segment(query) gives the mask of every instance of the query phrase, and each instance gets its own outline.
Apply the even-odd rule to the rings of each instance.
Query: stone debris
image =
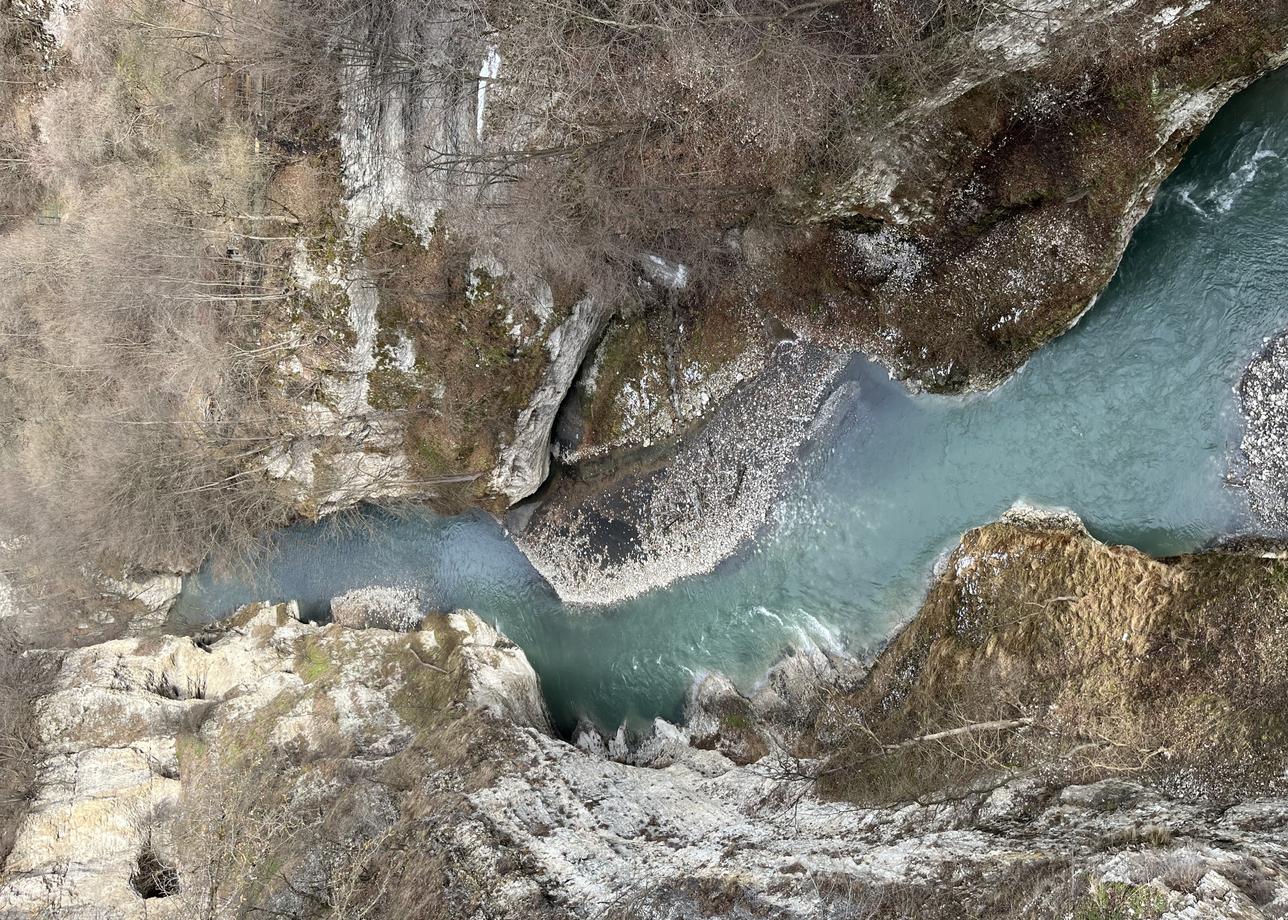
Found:
[[[419,625],[424,616],[419,592],[413,588],[386,586],[372,586],[353,590],[330,601],[332,622],[350,629],[378,628],[402,632],[411,631]]]

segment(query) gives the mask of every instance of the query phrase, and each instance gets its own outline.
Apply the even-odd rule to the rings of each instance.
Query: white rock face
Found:
[[[411,8],[364,9],[364,15],[378,16],[387,13],[396,19],[378,26],[397,38],[399,47],[416,47],[427,60],[392,69],[383,60],[378,64],[361,54],[345,71],[346,79],[342,87],[340,140],[350,229],[357,237],[383,216],[405,216],[423,239],[432,233],[438,211],[461,182],[470,182],[464,157],[472,151],[483,121],[484,92],[471,81],[452,82],[450,76],[458,71],[441,58],[459,53],[477,42],[479,36],[468,28],[477,23],[468,4],[448,1],[435,8],[433,16],[415,24]],[[362,34],[368,23],[354,21],[355,33]]]
[[[545,480],[549,472],[551,452],[551,434],[556,416],[587,354],[598,340],[612,313],[610,308],[587,298],[576,304],[570,316],[552,332],[547,342],[550,361],[526,409],[520,414],[513,439],[503,452],[492,478],[492,486],[513,504],[534,493]]]
[[[1245,425],[1241,448],[1247,465],[1246,480],[1252,508],[1265,524],[1278,529],[1288,528],[1288,335],[1281,334],[1268,342],[1264,350],[1248,366],[1237,389]]]
[[[14,589],[9,580],[0,574],[0,619],[2,619],[16,615],[18,611],[16,598]]]
[[[535,674],[522,651],[493,627],[472,613],[455,612],[448,616],[448,625],[462,636],[460,648],[469,682],[464,698],[471,706],[486,710],[515,724],[548,733],[552,731],[549,717]]]
[[[436,618],[424,631],[408,636],[383,630],[348,630],[300,623],[296,604],[253,605],[232,618],[232,628],[208,647],[182,637],[119,640],[67,653],[52,692],[37,704],[40,742],[39,793],[0,874],[0,917],[56,916],[60,920],[189,917],[196,906],[180,896],[144,900],[130,883],[145,850],[173,866],[171,822],[183,787],[176,739],[185,734],[216,750],[228,737],[243,738],[249,725],[267,729],[265,743],[298,751],[341,752],[358,762],[390,757],[408,745],[414,733],[391,705],[402,684],[388,665],[391,656],[409,647],[425,667],[451,672],[462,706],[493,711],[531,730],[550,730],[536,677],[522,652],[469,612]],[[459,664],[432,665],[436,648],[459,647]]]
[[[147,611],[142,615],[132,617],[130,622],[131,630],[136,633],[163,627],[167,617],[182,589],[182,577],[177,574],[160,573],[148,576],[112,578],[108,577],[101,578],[101,584],[106,594],[114,595],[139,602]]]
[[[419,594],[414,588],[373,586],[354,590],[331,600],[330,606],[332,621],[344,627],[357,629],[374,628],[404,631],[414,629],[423,618]]]
[[[172,811],[180,792],[175,737],[184,727],[197,724],[212,703],[242,693],[269,693],[288,679],[279,671],[284,652],[260,640],[237,639],[206,652],[187,639],[169,637],[162,640],[119,640],[67,653],[52,693],[39,703],[38,728],[45,757],[39,767],[39,795],[23,824],[0,885],[0,915],[33,916],[46,909],[63,918],[169,916],[163,904],[149,911],[130,883],[145,844],[154,832],[152,817]],[[277,640],[284,643],[304,626],[294,619],[298,612],[294,605],[265,608],[246,625],[282,630]]]
[[[592,917],[624,898],[636,899],[636,917],[666,917],[666,902],[652,900],[659,893],[694,884],[742,889],[742,904],[755,904],[776,917],[817,918],[844,906],[873,908],[893,895],[882,886],[924,884],[933,892],[946,876],[980,880],[1003,865],[1036,867],[1077,851],[1083,842],[1123,835],[1166,814],[1169,827],[1185,836],[1162,850],[1085,851],[1081,858],[1093,877],[1126,878],[1133,884],[1152,885],[1169,918],[1249,918],[1265,916],[1247,895],[1228,886],[1189,893],[1154,881],[1172,861],[1193,860],[1216,875],[1278,855],[1267,869],[1275,899],[1288,898],[1288,875],[1274,831],[1254,830],[1248,816],[1208,819],[1201,808],[1159,799],[1137,786],[1111,808],[1088,799],[1077,804],[1050,800],[1051,791],[1022,778],[950,803],[871,809],[817,801],[807,791],[775,780],[773,758],[752,766],[707,773],[681,761],[662,770],[625,766],[541,735],[523,736],[525,769],[469,797],[484,819],[531,859],[545,889],[575,916]],[[968,902],[994,887],[965,882],[957,899]],[[1250,810],[1264,818],[1277,814],[1283,803],[1258,802]],[[825,894],[815,881],[826,878],[832,895]]]
[[[345,264],[339,261],[323,266],[314,265],[302,244],[297,248],[291,271],[304,292],[314,296],[342,298],[345,305],[343,320],[353,340],[337,363],[315,376],[321,399],[300,405],[281,442],[268,452],[263,466],[267,475],[291,485],[302,512],[321,516],[368,499],[394,498],[415,490],[409,483],[409,466],[403,447],[403,429],[400,420],[391,413],[375,409],[370,402],[370,374],[377,369],[378,292],[361,259]],[[414,349],[408,341],[391,360],[395,367],[410,360],[414,369]],[[297,356],[293,363],[303,369]]]

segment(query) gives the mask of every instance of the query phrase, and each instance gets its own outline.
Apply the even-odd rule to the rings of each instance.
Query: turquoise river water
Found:
[[[814,454],[756,543],[712,572],[609,608],[565,608],[492,520],[365,512],[360,527],[340,519],[290,529],[277,536],[278,550],[253,584],[202,572],[188,579],[175,615],[183,625],[207,621],[253,599],[299,599],[306,612],[324,613],[330,596],[370,584],[415,585],[429,607],[469,607],[493,622],[523,647],[539,672],[554,715],[565,728],[583,714],[604,726],[677,715],[695,674],[718,668],[748,688],[790,643],[806,641],[860,652],[877,646],[916,609],[938,557],[967,529],[994,519],[1017,500],[1072,508],[1098,537],[1162,555],[1195,549],[1221,535],[1254,530],[1243,493],[1225,483],[1241,434],[1233,385],[1264,339],[1288,325],[1288,208],[1283,183],[1288,152],[1288,70],[1264,79],[1229,103],[1193,147],[1139,227],[1114,281],[1079,326],[1040,352],[1018,375],[993,393],[965,398],[910,396],[875,366],[856,358],[860,395],[833,442]]]

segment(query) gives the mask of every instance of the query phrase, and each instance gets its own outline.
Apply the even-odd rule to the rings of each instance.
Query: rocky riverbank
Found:
[[[1245,369],[1238,390],[1244,423],[1244,434],[1241,444],[1243,467],[1236,473],[1247,489],[1251,507],[1264,524],[1280,531],[1288,527],[1288,441],[1288,336],[1281,334],[1268,342],[1262,352]]]
[[[1162,561],[1093,540],[1074,522],[1029,516],[973,530],[948,558],[920,612],[869,669],[805,652],[790,656],[747,696],[714,673],[695,683],[684,725],[656,724],[649,738],[609,737],[583,726],[572,744],[551,735],[536,677],[521,651],[471,614],[431,615],[410,632],[299,623],[293,605],[255,605],[201,636],[123,639],[62,654],[52,689],[37,704],[39,790],[0,874],[0,914],[65,918],[243,916],[252,910],[290,917],[1062,917],[1245,918],[1275,916],[1288,905],[1282,660],[1288,616],[1288,569],[1277,558],[1216,552]],[[381,591],[344,600],[345,621],[361,628],[364,603],[384,622],[398,598]]]

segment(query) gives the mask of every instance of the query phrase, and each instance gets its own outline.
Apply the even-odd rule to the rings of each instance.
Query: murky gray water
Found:
[[[1102,300],[1077,328],[1043,351],[1014,379],[992,394],[964,399],[909,396],[875,367],[856,361],[861,394],[834,445],[810,460],[803,483],[785,500],[761,541],[714,572],[608,609],[563,608],[495,525],[486,520],[367,515],[368,529],[331,521],[281,534],[281,551],[256,586],[221,581],[206,573],[189,580],[176,615],[189,622],[211,619],[255,598],[299,598],[306,608],[322,613],[330,596],[366,584],[417,584],[429,606],[474,608],[522,645],[541,674],[553,711],[565,726],[582,713],[605,725],[676,713],[695,673],[719,668],[749,686],[789,642],[807,640],[861,649],[879,643],[917,607],[935,559],[967,528],[992,520],[1018,499],[1075,509],[1098,536],[1162,555],[1197,548],[1216,536],[1252,528],[1242,492],[1223,484],[1240,432],[1232,385],[1265,338],[1288,324],[1288,215],[1283,156],[1288,156],[1288,71],[1264,80],[1226,106],[1164,188]]]

